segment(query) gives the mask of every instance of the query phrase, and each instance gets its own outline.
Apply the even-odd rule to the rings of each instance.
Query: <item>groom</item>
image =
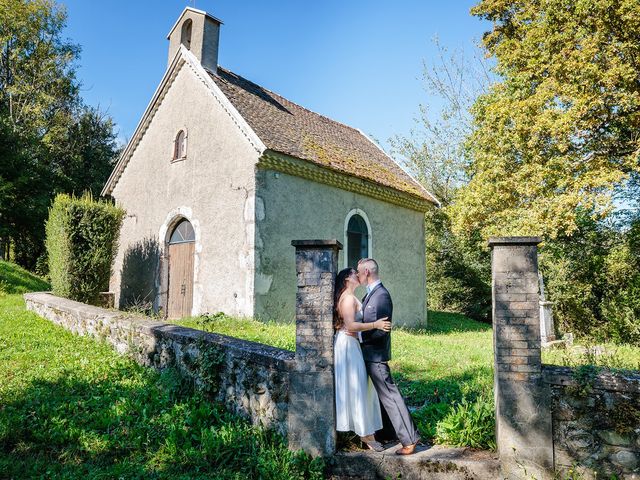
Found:
[[[400,455],[409,455],[413,453],[419,440],[419,434],[401,395],[391,376],[390,370],[387,362],[391,359],[391,338],[390,333],[379,330],[362,331],[362,351],[367,371],[378,394],[383,412],[383,429],[387,430],[389,421],[393,427],[403,447],[395,452]],[[358,278],[361,285],[366,286],[368,294],[362,299],[363,322],[368,323],[386,317],[392,322],[393,306],[391,297],[387,289],[382,284],[378,274],[378,265],[375,260],[368,258],[359,260],[357,270]]]

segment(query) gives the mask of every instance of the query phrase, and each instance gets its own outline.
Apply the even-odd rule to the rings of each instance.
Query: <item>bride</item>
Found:
[[[356,269],[346,268],[338,273],[335,286],[334,325],[336,331],[334,349],[334,361],[336,404],[336,431],[354,431],[369,448],[376,451],[383,451],[383,446],[373,438],[375,431],[382,428],[380,405],[377,393],[366,371],[359,340],[354,332],[376,329],[391,331],[391,324],[386,317],[370,323],[362,323],[363,316],[360,302],[353,293],[359,284]]]

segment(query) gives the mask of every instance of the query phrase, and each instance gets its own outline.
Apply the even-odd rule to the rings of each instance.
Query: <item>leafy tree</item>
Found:
[[[2,135],[0,147],[0,254],[6,259],[11,246],[11,258],[23,266],[33,269],[39,259],[44,258],[44,224],[49,206],[56,192],[79,193],[88,190],[97,195],[109,173],[118,150],[111,119],[96,109],[85,106],[79,95],[79,83],[75,76],[80,47],[62,37],[67,15],[64,9],[51,0],[0,0],[0,128]]]
[[[478,246],[482,239],[476,234],[464,235],[454,234],[451,227],[450,210],[457,190],[468,181],[464,166],[469,162],[465,141],[472,131],[472,121],[469,110],[476,97],[487,88],[491,78],[487,64],[476,56],[465,57],[463,50],[450,52],[435,39],[439,57],[434,62],[424,63],[423,80],[425,91],[433,99],[432,103],[419,105],[419,116],[414,127],[408,136],[397,136],[390,140],[393,149],[392,154],[400,159],[421,183],[439,199],[442,208],[429,209],[425,218],[427,283],[429,309],[460,312],[479,320],[489,320],[491,307],[490,298],[490,259],[487,251]]]
[[[467,143],[473,160],[468,167],[469,184],[459,190],[453,211],[455,231],[462,232],[480,230],[485,237],[492,234],[543,234],[549,239],[578,230],[577,216],[580,209],[592,212],[595,218],[604,218],[612,211],[612,193],[634,173],[640,171],[639,152],[640,142],[640,11],[636,0],[481,0],[471,13],[493,22],[493,29],[484,36],[483,44],[488,54],[496,59],[495,71],[502,79],[476,100],[473,109],[473,132]]]

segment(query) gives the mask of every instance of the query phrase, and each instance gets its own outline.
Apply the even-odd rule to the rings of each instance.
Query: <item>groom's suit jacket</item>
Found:
[[[393,306],[391,297],[387,289],[380,282],[363,300],[362,306],[363,314],[363,322],[366,323],[374,322],[379,319],[386,317],[392,322]],[[364,360],[368,362],[388,362],[391,358],[391,333],[376,329],[362,332],[362,342],[361,346]]]

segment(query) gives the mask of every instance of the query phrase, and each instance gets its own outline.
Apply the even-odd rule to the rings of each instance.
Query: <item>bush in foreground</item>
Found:
[[[79,198],[60,193],[55,199],[49,213],[49,218],[46,224],[46,243],[52,291],[56,295],[91,304],[96,304],[100,292],[108,287],[111,266],[115,256],[120,228],[125,211],[105,201],[94,201],[89,194]]]

